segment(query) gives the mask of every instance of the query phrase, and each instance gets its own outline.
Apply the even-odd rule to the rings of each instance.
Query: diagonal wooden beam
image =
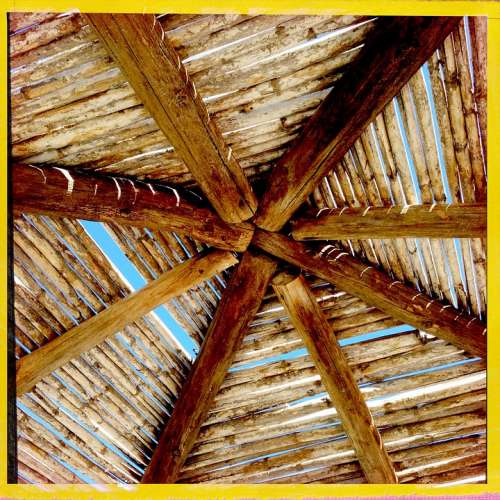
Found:
[[[87,18],[110,53],[119,64],[127,79],[189,170],[221,218],[228,222],[240,222],[253,216],[257,205],[251,186],[231,151],[226,145],[215,123],[211,121],[207,109],[174,49],[170,45],[161,26],[153,15],[125,14],[86,14]]]
[[[102,342],[108,337],[116,333],[126,325],[138,319],[167,301],[183,292],[233,265],[238,261],[231,252],[216,250],[206,255],[201,254],[186,261],[163,274],[157,279],[134,293],[110,306],[94,316],[24,357],[17,362],[16,385],[16,391],[18,396],[31,390],[42,378],[72,359]]]
[[[253,235],[253,226],[249,223],[228,224],[211,210],[197,205],[195,197],[188,192],[161,185],[135,181],[128,179],[77,172],[47,166],[37,167],[14,163],[11,167],[12,177],[12,191],[13,208],[16,213],[34,213],[99,221],[116,222],[145,228],[160,228],[185,234],[215,247],[242,252],[246,249]]]
[[[458,24],[460,18],[444,17],[382,17],[376,20],[376,28],[367,40],[358,58],[344,74],[307,124],[302,134],[278,162],[271,173],[268,188],[261,200],[255,221],[258,226],[269,231],[279,231],[320,181],[341,159],[366,127],[440,45],[445,38]]]
[[[471,204],[436,205],[416,205],[401,207],[396,206],[392,207],[347,208],[317,211],[316,215],[308,216],[292,222],[292,237],[296,240],[329,240],[383,238],[416,237],[443,238],[480,238],[486,236],[486,221],[487,209],[485,204],[477,203]]]
[[[331,245],[327,245],[319,254],[315,254],[305,245],[280,234],[257,230],[252,241],[253,245],[274,256],[322,278],[395,318],[446,340],[472,354],[486,358],[486,325],[476,317],[469,316],[464,312],[457,312],[451,305],[432,300],[414,289],[398,281],[394,281],[385,273],[350,256],[348,252],[336,249]],[[327,259],[322,254],[329,254]]]
[[[233,358],[250,322],[254,317],[260,305],[270,280],[276,268],[276,262],[267,257],[247,251],[243,256],[240,264],[234,273],[223,295],[208,331],[197,359],[176,403],[171,417],[161,436],[151,462],[144,475],[141,483],[174,483],[197,437],[200,428],[232,362]]]
[[[398,482],[395,471],[364,398],[355,380],[346,358],[324,314],[303,277],[282,273],[273,279],[273,288],[288,314],[294,326],[302,338],[321,377],[323,383],[340,417],[344,429],[352,443],[365,476],[370,483],[385,483],[392,484]]]

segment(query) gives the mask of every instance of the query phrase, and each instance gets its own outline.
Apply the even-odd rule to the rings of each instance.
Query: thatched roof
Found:
[[[30,366],[26,360],[42,346],[54,346],[54,341],[130,296],[134,288],[80,219],[98,220],[144,280],[157,288],[160,276],[182,263],[201,266],[202,279],[178,273],[163,289],[140,296],[145,312],[127,322],[128,305],[115,314],[124,325],[92,344],[106,327],[96,321],[88,349],[64,346],[66,358],[18,392],[18,481],[32,483],[139,482],[153,457],[163,430],[186,437],[174,455],[177,482],[255,483],[364,482],[371,479],[362,463],[372,458],[381,475],[395,473],[400,482],[441,483],[486,481],[486,382],[484,340],[487,301],[484,227],[478,227],[486,198],[485,31],[483,19],[462,20],[428,60],[360,131],[328,170],[275,241],[267,229],[263,205],[272,213],[275,193],[295,177],[279,177],[303,144],[320,144],[332,124],[326,121],[349,104],[342,82],[364,51],[373,49],[381,19],[353,16],[160,15],[147,36],[159,36],[168,58],[176,57],[189,92],[176,98],[208,113],[201,121],[231,175],[217,196],[210,197],[210,177],[202,181],[203,169],[213,167],[210,159],[197,172],[173,135],[191,116],[191,109],[172,118],[172,136],[162,131],[122,61],[120,66],[98,19],[75,14],[37,14],[10,15],[11,132],[12,136],[15,356],[34,372],[51,356],[49,348]],[[347,363],[336,376],[304,340],[304,332],[284,304],[302,287],[311,290],[329,325],[332,345],[338,340]],[[360,240],[348,233],[335,237],[314,236],[319,221],[338,216],[344,231],[353,216],[356,231],[371,207],[386,207],[408,217],[408,227],[384,234],[375,224]],[[359,437],[351,427],[350,417],[331,401],[333,376],[352,378],[362,395],[358,412],[372,412],[374,427]],[[254,229],[250,223],[221,222],[210,206],[223,218],[233,179],[249,208],[255,191],[262,222],[247,253]],[[162,303],[197,348],[191,353],[153,310]],[[133,197],[126,211],[105,211],[110,193],[123,203]],[[162,210],[180,219],[182,207],[187,207],[176,229],[158,222]],[[280,271],[303,274],[305,281],[286,275],[283,287],[270,277]],[[382,437],[381,456],[374,460],[368,440]],[[82,191],[87,181],[103,206],[92,207],[92,197]],[[196,414],[202,422],[190,432],[181,426]],[[191,384],[208,383],[197,400]],[[314,240],[288,247],[288,234],[297,239]],[[159,202],[140,205],[149,190]],[[183,415],[169,420],[178,399]],[[146,75],[155,61],[138,60]],[[223,239],[224,231],[234,231],[235,240]],[[175,441],[162,440],[161,453]],[[63,185],[61,202],[56,196],[59,182]],[[238,166],[245,173],[242,181],[234,172]]]

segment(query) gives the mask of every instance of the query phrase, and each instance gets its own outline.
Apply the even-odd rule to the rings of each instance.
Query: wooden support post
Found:
[[[282,273],[273,280],[273,288],[288,314],[294,326],[301,336],[319,372],[323,383],[340,417],[344,429],[352,443],[365,476],[370,483],[386,483],[390,484],[398,482],[395,471],[363,396],[355,380],[346,358],[327,320],[303,277]]]
[[[457,24],[460,18],[444,17],[380,17],[376,22],[375,32],[369,37],[358,58],[346,72],[307,124],[299,139],[280,159],[271,172],[268,188],[259,204],[259,209],[255,221],[258,226],[269,231],[278,231],[305,200],[324,176],[339,162],[365,128],[432,54]]]
[[[480,319],[468,315],[463,311],[457,311],[450,305],[428,298],[425,294],[391,278],[383,272],[354,258],[347,252],[337,249],[331,245],[326,245],[319,254],[315,254],[305,245],[279,234],[257,230],[252,241],[253,245],[276,257],[318,276],[390,315],[396,319],[448,341],[470,353],[482,357],[486,357],[486,326]]]
[[[201,207],[196,202],[195,196],[186,191],[129,179],[75,172],[53,167],[40,167],[18,164],[13,164],[11,168],[12,174],[12,190],[13,208],[16,213],[33,213],[98,221],[116,222],[140,227],[159,228],[188,235],[193,238],[219,248],[243,252],[247,247],[253,234],[253,227],[250,223],[228,224],[219,217],[210,209]]]
[[[216,250],[206,255],[201,254],[186,261],[163,274],[159,278],[127,297],[115,303],[106,309],[24,357],[17,362],[16,385],[16,391],[18,396],[31,390],[41,379],[69,361],[102,342],[108,337],[116,333],[126,325],[140,318],[149,312],[172,298],[233,265],[238,261],[231,252]]]
[[[415,205],[404,207],[389,207],[349,208],[326,210],[319,211],[316,216],[305,217],[293,223],[292,237],[296,240],[332,240],[353,239],[422,237],[437,238],[480,238],[486,235],[486,204],[476,204],[428,205]]]
[[[170,44],[154,15],[124,14],[86,14],[87,18],[110,53],[119,64],[124,74],[134,90],[187,167],[219,215],[227,222],[240,222],[253,216],[257,205],[256,198],[246,177],[214,122],[210,118],[207,109],[177,54]]]
[[[145,473],[141,483],[174,483],[197,437],[200,428],[231,364],[233,358],[250,322],[254,317],[260,305],[270,280],[276,268],[275,260],[247,251],[225,290],[196,361],[176,403],[172,415],[163,432],[150,464]]]

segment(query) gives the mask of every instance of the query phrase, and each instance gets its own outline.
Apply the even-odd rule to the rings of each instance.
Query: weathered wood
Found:
[[[102,342],[108,337],[170,299],[235,264],[238,260],[229,252],[217,250],[203,256],[201,254],[177,266],[143,288],[116,303],[33,352],[17,362],[16,389],[18,395],[30,391],[38,381],[67,362]]]
[[[226,145],[215,123],[211,120],[204,104],[179,57],[166,39],[162,28],[153,15],[99,14],[87,14],[87,19],[97,32],[106,47],[120,65],[127,79],[135,91],[188,168],[220,216],[228,222],[240,222],[249,218],[255,213],[257,203],[249,183],[231,151]]]
[[[195,197],[191,193],[164,186],[123,178],[70,171],[53,167],[38,167],[14,163],[11,167],[12,177],[12,196],[14,213],[36,213],[54,216],[120,223],[145,228],[159,228],[184,234],[188,234],[193,238],[219,248],[237,251],[244,251],[250,242],[254,229],[249,223],[229,224],[225,222],[209,209],[199,206]]]
[[[360,391],[344,354],[321,309],[303,277],[282,273],[273,280],[273,288],[287,311],[295,327],[301,336],[320,374],[321,379],[337,410],[344,428],[356,451],[357,457],[368,481],[372,483],[398,483],[394,469],[364,398]]]
[[[457,26],[459,18],[443,17],[382,17],[377,20],[375,30],[360,53],[359,58],[345,73],[308,123],[300,139],[279,161],[271,176],[268,189],[260,202],[256,222],[259,227],[273,231],[279,231],[318,183],[342,158],[365,128],[397,93],[422,64],[427,60],[452,29]]]
[[[326,210],[321,210],[314,216],[302,218],[293,223],[292,237],[296,240],[325,240],[385,238],[415,237],[424,238],[465,238],[484,237],[486,233],[486,204],[427,205],[398,206],[390,207],[349,208]]]
[[[487,156],[487,66],[487,25],[488,21],[486,16],[474,16],[468,18],[468,23],[471,39],[471,44],[472,60],[474,75],[474,96],[476,101],[478,118],[480,129],[481,141],[483,148],[484,159],[486,160]]]
[[[482,357],[486,357],[486,325],[477,317],[469,316],[463,311],[454,310],[452,306],[426,297],[424,293],[415,290],[398,281],[394,281],[385,273],[352,257],[346,252],[329,245],[316,255],[304,244],[292,240],[283,235],[257,230],[254,235],[252,244],[274,256],[314,274],[385,312],[395,318],[446,340],[471,353]],[[328,258],[321,257],[327,252]]]
[[[171,417],[162,434],[157,448],[142,480],[143,483],[174,483],[197,437],[200,428],[231,364],[234,355],[250,322],[254,317],[261,303],[269,281],[276,268],[276,263],[267,257],[247,251],[224,293],[194,366],[182,390]]]

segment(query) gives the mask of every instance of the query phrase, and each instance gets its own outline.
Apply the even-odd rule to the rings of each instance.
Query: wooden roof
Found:
[[[334,483],[359,482],[484,482],[486,470],[486,264],[485,260],[486,140],[485,20],[481,18],[377,18],[353,16],[140,15],[10,14],[10,44],[14,299],[18,405],[18,481],[41,483],[107,482]],[[149,286],[136,292],[85,229],[82,219],[99,220]],[[198,348],[192,357],[153,310],[162,303]]]

